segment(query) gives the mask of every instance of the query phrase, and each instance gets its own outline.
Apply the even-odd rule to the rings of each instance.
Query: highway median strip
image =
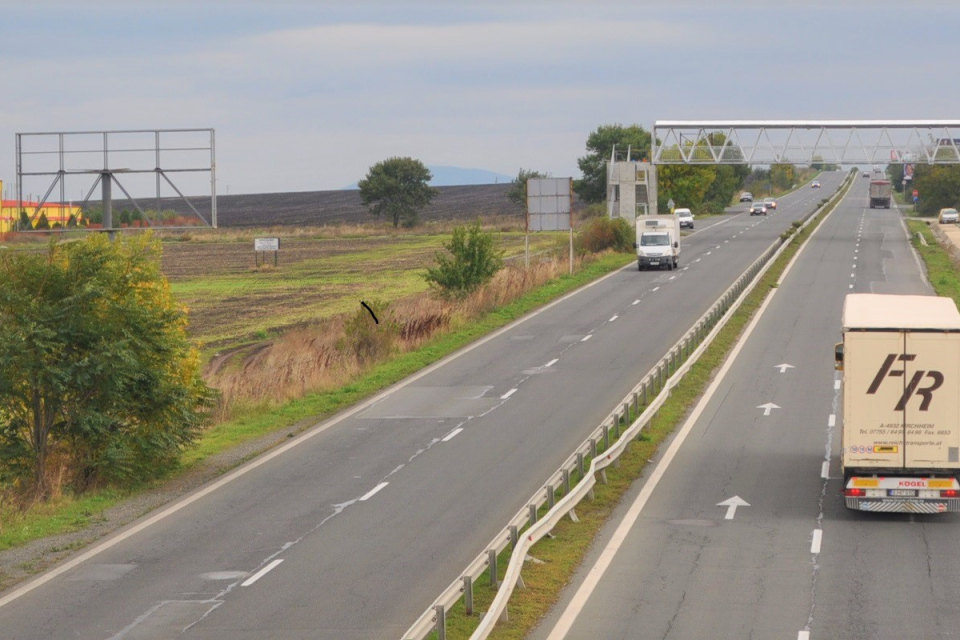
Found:
[[[581,563],[591,543],[610,517],[624,495],[654,457],[659,446],[683,421],[739,339],[741,333],[777,283],[799,249],[841,199],[852,181],[841,187],[839,196],[817,213],[805,228],[794,227],[784,240],[795,237],[761,278],[690,370],[677,385],[657,414],[619,459],[619,465],[605,468],[605,482],[596,484],[593,489],[593,499],[580,502],[576,507],[577,522],[564,518],[554,528],[549,536],[542,539],[530,550],[529,557],[536,557],[536,562],[527,561],[523,570],[521,588],[514,591],[509,602],[508,620],[499,622],[489,637],[503,640],[524,638],[551,609]],[[498,592],[489,579],[482,578],[474,581],[472,590],[474,615],[466,615],[463,598],[446,613],[446,639],[469,639]],[[615,430],[618,434],[642,414],[647,405],[641,404],[627,413]],[[498,584],[505,575],[511,552],[509,547],[499,554],[497,564]],[[616,443],[612,440],[609,447],[598,444],[597,455],[601,455]],[[537,520],[542,519],[549,509],[546,504],[538,510]],[[571,476],[571,490],[583,478]],[[556,500],[560,499],[565,492],[557,491]],[[590,459],[586,459],[584,467],[589,468]]]

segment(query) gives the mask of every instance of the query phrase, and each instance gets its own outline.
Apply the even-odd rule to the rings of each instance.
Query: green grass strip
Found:
[[[633,482],[639,477],[659,446],[683,421],[739,339],[743,330],[777,283],[790,261],[840,199],[840,197],[815,217],[809,225],[795,234],[795,239],[774,262],[699,359],[673,391],[656,416],[622,455],[620,468],[608,467],[606,471],[608,483],[594,486],[594,500],[584,500],[575,509],[580,522],[574,523],[565,517],[552,531],[553,538],[544,538],[531,549],[530,555],[543,563],[528,562],[522,572],[525,588],[516,587],[509,602],[507,623],[498,623],[490,637],[496,640],[522,640],[550,610],[582,561],[589,547]],[[448,640],[468,639],[479,623],[480,613],[488,609],[496,593],[486,576],[474,582],[474,616],[465,615],[463,599],[447,613],[446,636]],[[508,548],[498,558],[498,569],[502,578],[512,551]]]
[[[926,266],[929,280],[937,295],[952,298],[956,304],[960,305],[960,269],[946,250],[939,243],[929,225],[925,221],[908,220],[907,224],[911,237],[911,243],[923,260]],[[922,244],[917,237],[918,232],[926,239],[926,245]]]
[[[310,394],[275,408],[253,408],[237,419],[222,423],[205,432],[195,447],[185,452],[181,472],[209,457],[243,443],[308,419],[313,424],[353,405],[557,298],[632,262],[636,258],[628,254],[605,254],[573,274],[565,274],[525,294],[512,303],[468,323],[458,329],[429,341],[416,350],[400,354],[377,366],[354,382],[336,390]],[[76,498],[66,496],[52,503],[35,506],[23,514],[10,505],[0,505],[0,550],[18,546],[37,539],[76,531],[102,518],[102,513],[122,500],[138,493],[152,485],[116,490],[95,491]]]

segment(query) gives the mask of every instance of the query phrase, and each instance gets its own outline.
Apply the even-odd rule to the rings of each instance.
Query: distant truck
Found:
[[[874,512],[935,513],[960,511],[960,396],[957,392],[960,381],[960,313],[952,300],[944,297],[870,294],[848,294],[843,309],[843,342],[836,346],[836,366],[843,371],[843,402],[841,458],[846,506],[851,509]]]
[[[891,184],[889,180],[882,180],[876,179],[871,181],[869,190],[870,208],[890,208],[891,194]]]
[[[636,240],[635,247],[637,252],[638,270],[643,270],[647,268],[661,268],[666,267],[669,271],[679,266],[680,252],[680,225],[678,215],[648,215],[636,217]]]

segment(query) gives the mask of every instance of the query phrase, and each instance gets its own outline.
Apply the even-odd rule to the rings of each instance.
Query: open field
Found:
[[[377,299],[392,301],[428,290],[422,271],[433,263],[434,255],[450,237],[446,234],[398,234],[362,237],[282,239],[278,268],[269,265],[256,270],[251,242],[164,242],[162,267],[177,298],[189,308],[190,332],[208,348],[219,348],[267,338],[285,329],[314,322],[353,310],[363,300]],[[506,259],[523,257],[524,233],[511,232],[495,234]],[[564,240],[566,234],[531,234],[531,253],[540,252]]]
[[[218,227],[261,227],[273,225],[306,226],[365,223],[375,220],[361,201],[358,190],[321,191],[227,195],[217,194]],[[453,220],[466,221],[475,219],[478,215],[499,217],[511,221],[522,221],[524,211],[505,197],[510,184],[491,184],[438,187],[436,196],[420,215],[423,221]],[[195,217],[189,207],[180,198],[163,198],[161,202],[161,209],[174,211],[181,215]],[[210,220],[210,198],[191,197],[191,202],[205,220]],[[130,200],[114,200],[114,210],[135,209]],[[155,199],[141,202],[141,206],[154,207]],[[575,211],[582,206],[575,200]]]

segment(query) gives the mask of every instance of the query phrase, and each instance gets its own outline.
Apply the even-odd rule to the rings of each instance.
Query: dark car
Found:
[[[758,202],[753,204],[750,208],[750,215],[762,215],[767,216],[767,209],[766,205],[762,202]]]
[[[753,198],[752,193],[748,192],[741,192],[739,201],[742,202],[752,202]]]

